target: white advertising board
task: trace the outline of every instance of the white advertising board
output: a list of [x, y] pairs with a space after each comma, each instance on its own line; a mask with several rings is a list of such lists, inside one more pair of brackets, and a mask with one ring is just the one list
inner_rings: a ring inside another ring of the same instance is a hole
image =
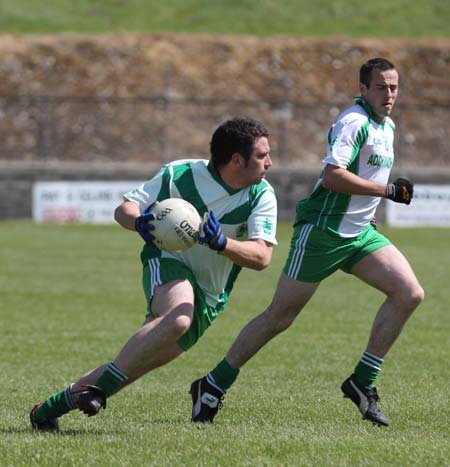
[[414, 186], [414, 198], [409, 206], [403, 204], [386, 201], [386, 220], [388, 225], [398, 227], [410, 227], [427, 226], [450, 227], [450, 185], [430, 185], [420, 184]]
[[36, 182], [33, 187], [32, 211], [34, 222], [56, 222], [60, 223], [69, 222], [94, 223], [114, 223], [113, 213], [115, 208], [123, 201], [123, 194], [137, 187], [144, 182], [134, 181], [62, 181], [60, 182]]

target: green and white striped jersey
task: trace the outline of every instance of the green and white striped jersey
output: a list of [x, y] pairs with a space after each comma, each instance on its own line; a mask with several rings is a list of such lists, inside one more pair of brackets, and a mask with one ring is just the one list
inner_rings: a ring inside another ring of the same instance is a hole
[[[201, 216], [212, 210], [222, 225], [225, 236], [238, 240], [261, 239], [276, 245], [277, 202], [273, 188], [266, 180], [262, 180], [259, 184], [240, 189], [232, 189], [222, 181], [214, 167], [208, 160], [194, 159], [186, 159], [165, 164], [154, 177], [136, 189], [125, 194], [124, 199], [138, 204], [141, 212], [153, 202], [173, 197], [185, 199], [195, 206]], [[206, 245], [197, 244], [183, 253], [169, 253], [148, 245], [144, 246], [141, 257], [144, 264], [151, 258], [159, 257], [176, 259], [187, 265], [193, 272], [200, 286], [205, 293], [208, 304], [220, 308], [225, 304], [241, 267], [237, 265], [225, 256], [218, 254]]]
[[[328, 146], [326, 155], [323, 161], [324, 166], [331, 164], [346, 169], [362, 178], [383, 184], [387, 184], [391, 168], [394, 161], [394, 136], [395, 126], [392, 120], [387, 116], [384, 123], [378, 123], [367, 103], [360, 98], [355, 98], [356, 104], [344, 111], [337, 119], [330, 129], [328, 135]], [[367, 226], [374, 215], [381, 198], [372, 196], [352, 195], [340, 193], [324, 188], [322, 184], [324, 172], [323, 170], [310, 197], [304, 200], [299, 201], [297, 205], [297, 219], [310, 222], [318, 227], [343, 237], [353, 237], [359, 235]]]

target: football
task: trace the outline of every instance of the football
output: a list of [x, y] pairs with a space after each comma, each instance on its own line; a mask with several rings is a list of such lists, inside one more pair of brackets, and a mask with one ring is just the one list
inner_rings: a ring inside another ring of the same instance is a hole
[[155, 218], [151, 223], [154, 225], [155, 229], [151, 231], [155, 238], [153, 242], [159, 249], [173, 253], [182, 252], [193, 246], [197, 241], [201, 226], [201, 218], [199, 214], [192, 204], [180, 198], [170, 198], [160, 202], [156, 202], [151, 211]]

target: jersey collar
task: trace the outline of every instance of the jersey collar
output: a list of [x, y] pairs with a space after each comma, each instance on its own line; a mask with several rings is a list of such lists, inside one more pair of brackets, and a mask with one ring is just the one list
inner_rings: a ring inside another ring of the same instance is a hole
[[374, 113], [371, 107], [367, 101], [366, 101], [361, 97], [356, 97], [354, 98], [355, 104], [356, 104], [361, 106], [366, 112], [369, 116], [371, 118], [378, 124], [382, 126], [384, 126], [384, 122]]
[[220, 184], [227, 192], [230, 195], [232, 195], [239, 192], [242, 188], [235, 189], [226, 184], [222, 179], [215, 165], [212, 161], [209, 161], [207, 168], [210, 173], [216, 182]]

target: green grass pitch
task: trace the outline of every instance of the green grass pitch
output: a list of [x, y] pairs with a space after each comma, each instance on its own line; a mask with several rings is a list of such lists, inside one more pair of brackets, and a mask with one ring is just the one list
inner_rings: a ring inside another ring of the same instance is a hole
[[294, 325], [264, 348], [242, 370], [239, 379], [227, 395], [214, 425], [200, 427], [189, 422], [191, 406], [188, 390], [191, 381], [208, 371], [221, 359], [242, 326], [265, 307], [271, 298], [288, 249], [290, 230], [288, 223], [281, 223], [272, 266], [261, 273], [244, 271], [231, 296], [228, 308], [193, 349], [175, 361], [141, 379], [110, 400], [106, 411], [90, 419], [75, 411], [60, 420], [61, 434], [33, 433], [27, 417], [33, 403], [64, 387], [88, 369], [111, 360], [143, 319], [145, 307], [140, 284], [139, 237], [116, 226], [41, 225], [25, 222], [0, 222], [1, 288], [0, 466], [148, 466], [357, 466], [445, 466], [450, 456], [448, 335], [450, 322], [448, 231], [443, 229], [381, 229], [410, 260], [428, 296], [412, 318], [386, 360], [378, 384], [383, 409], [393, 423], [387, 430], [362, 421], [356, 408], [341, 396], [339, 385], [352, 370], [365, 347], [374, 312], [383, 299], [382, 295], [342, 272], [336, 274], [322, 284], [318, 292]]
[[135, 32], [157, 33], [168, 32], [239, 34], [265, 36], [273, 34], [282, 34], [324, 36], [385, 37], [449, 37], [450, 2], [444, 0], [395, 0], [376, 0], [369, 2], [354, 0], [320, 0], [312, 2], [308, 0], [232, 0], [222, 1], [192, 0], [167, 0], [163, 2], [154, 0], [67, 0], [49, 1], [23, 0], [0, 0], [0, 31], [23, 34], [66, 32], [88, 33]]

